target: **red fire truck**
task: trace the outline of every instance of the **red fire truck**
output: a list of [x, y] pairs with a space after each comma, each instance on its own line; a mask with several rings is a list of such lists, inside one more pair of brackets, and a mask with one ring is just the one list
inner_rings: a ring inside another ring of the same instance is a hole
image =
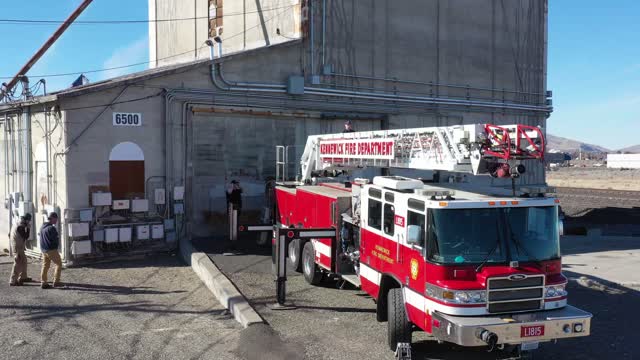
[[[558, 199], [548, 195], [550, 188], [513, 186], [504, 188], [476, 186], [466, 177], [486, 175], [514, 179], [526, 171], [525, 161], [541, 160], [544, 153], [544, 139], [540, 128], [530, 126], [461, 125], [457, 126], [321, 135], [309, 137], [302, 158], [298, 181], [285, 181], [285, 148], [278, 148], [278, 185], [276, 189], [276, 258], [284, 259], [311, 284], [316, 285], [324, 278], [333, 278], [353, 284], [370, 294], [376, 302], [376, 319], [388, 322], [388, 345], [393, 350], [411, 343], [412, 331], [422, 330], [437, 340], [465, 346], [488, 346], [491, 350], [509, 348], [523, 353], [536, 349], [541, 342], [589, 335], [592, 315], [567, 304], [566, 278], [562, 275], [559, 239]], [[353, 170], [369, 167], [445, 171], [449, 174], [464, 174], [435, 182], [396, 176], [377, 176], [372, 179], [336, 180]]]

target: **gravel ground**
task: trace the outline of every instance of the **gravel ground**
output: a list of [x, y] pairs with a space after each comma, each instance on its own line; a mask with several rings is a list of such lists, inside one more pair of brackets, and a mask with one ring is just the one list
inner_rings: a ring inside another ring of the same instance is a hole
[[[0, 285], [0, 346], [3, 359], [235, 359], [242, 358], [241, 338], [252, 334], [242, 334], [242, 328], [222, 307], [189, 267], [182, 265], [175, 256], [160, 255], [155, 257], [121, 262], [117, 262], [63, 270], [62, 279], [68, 287], [61, 289], [41, 290], [38, 284], [28, 284], [22, 287], [9, 287], [7, 283], [11, 269], [9, 256], [0, 257], [0, 276], [4, 279]], [[29, 268], [31, 277], [38, 278], [40, 263], [30, 263]]]

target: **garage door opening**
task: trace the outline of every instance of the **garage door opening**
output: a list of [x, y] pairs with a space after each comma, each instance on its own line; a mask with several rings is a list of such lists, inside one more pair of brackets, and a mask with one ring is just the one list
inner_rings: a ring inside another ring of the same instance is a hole
[[109, 162], [109, 172], [110, 190], [114, 199], [144, 198], [145, 174], [144, 154], [141, 148], [133, 142], [122, 142], [115, 146], [110, 153]]

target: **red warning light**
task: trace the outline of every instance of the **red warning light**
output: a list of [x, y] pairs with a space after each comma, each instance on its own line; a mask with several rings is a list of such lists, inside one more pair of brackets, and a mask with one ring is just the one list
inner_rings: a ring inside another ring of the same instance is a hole
[[287, 233], [287, 237], [289, 238], [293, 238], [294, 236], [294, 232], [292, 231], [288, 231]]
[[239, 231], [241, 232], [245, 231], [245, 227], [241, 225], [240, 227], [239, 225]]

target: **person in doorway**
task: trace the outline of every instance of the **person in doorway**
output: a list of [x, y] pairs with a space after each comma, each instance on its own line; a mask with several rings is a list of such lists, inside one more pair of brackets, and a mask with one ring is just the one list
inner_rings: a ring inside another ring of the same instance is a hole
[[55, 226], [58, 221], [58, 217], [57, 213], [53, 212], [48, 215], [48, 222], [44, 223], [41, 228], [39, 233], [40, 239], [40, 245], [43, 256], [43, 262], [41, 276], [41, 289], [47, 289], [51, 287], [48, 283], [48, 271], [52, 261], [55, 266], [54, 273], [53, 288], [61, 287], [60, 278], [62, 267], [61, 257], [58, 251], [60, 243], [59, 234]]
[[347, 120], [344, 125], [344, 128], [343, 133], [350, 133], [355, 132], [352, 122], [349, 120]]
[[23, 283], [32, 281], [32, 279], [27, 276], [27, 259], [25, 253], [26, 242], [30, 239], [30, 228], [31, 214], [28, 213], [20, 217], [20, 221], [13, 226], [10, 233], [10, 239], [12, 250], [14, 254], [14, 263], [12, 269], [9, 286], [21, 286]]
[[228, 185], [226, 195], [227, 201], [227, 205], [230, 212], [232, 209], [237, 210], [238, 219], [240, 217], [240, 213], [242, 208], [242, 196], [243, 190], [237, 180], [232, 180], [230, 184]]

